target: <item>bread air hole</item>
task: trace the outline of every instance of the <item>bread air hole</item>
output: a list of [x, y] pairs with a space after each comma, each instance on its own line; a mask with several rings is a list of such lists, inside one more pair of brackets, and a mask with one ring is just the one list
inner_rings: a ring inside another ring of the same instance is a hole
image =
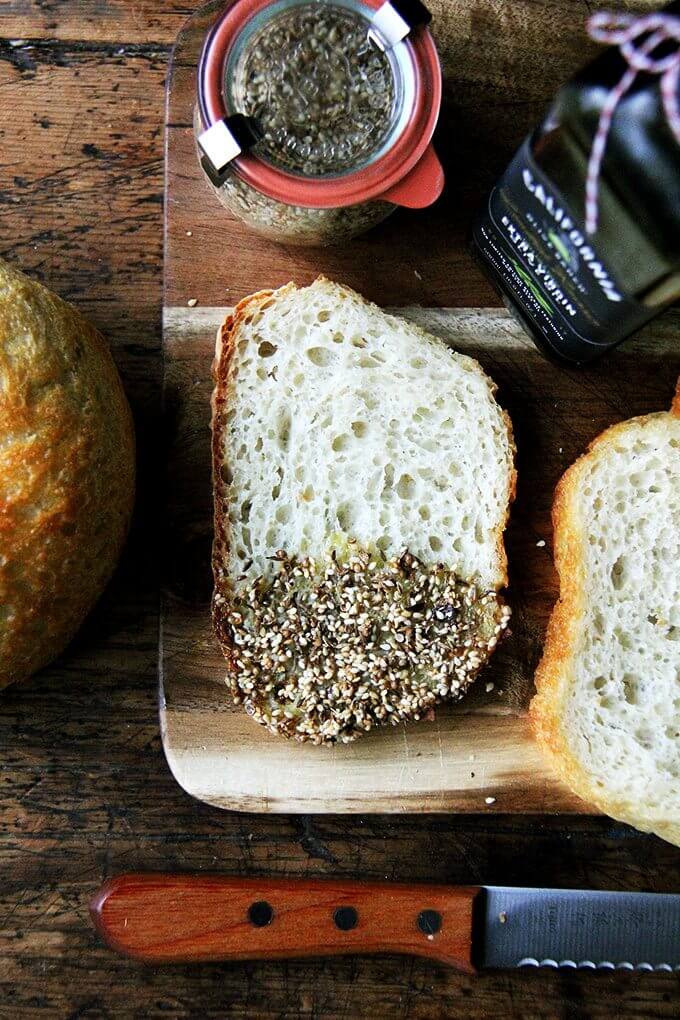
[[306, 353], [311, 362], [318, 367], [325, 367], [329, 365], [333, 357], [330, 351], [322, 347], [315, 347], [313, 348], [309, 348]]
[[438, 536], [430, 536], [428, 540], [431, 550], [436, 553], [442, 549], [442, 543]]
[[323, 309], [318, 312], [317, 316], [317, 320], [322, 323], [328, 321], [330, 317], [331, 313], [329, 310]]
[[229, 464], [223, 463], [220, 468], [220, 477], [222, 481], [225, 485], [230, 485], [233, 481], [233, 472]]
[[611, 574], [610, 574], [613, 587], [617, 590], [619, 590], [623, 587], [625, 579], [625, 569], [626, 565], [624, 556], [620, 556], [611, 568]]
[[357, 393], [357, 397], [362, 401], [368, 410], [372, 410], [376, 408], [378, 403], [377, 398], [373, 396], [370, 392], [359, 390]]
[[633, 648], [633, 643], [629, 633], [621, 630], [620, 628], [615, 628], [614, 634], [619, 644], [624, 650], [628, 651]]
[[430, 512], [429, 507], [423, 505], [419, 509], [419, 515], [423, 521], [428, 521], [431, 515]]
[[277, 351], [278, 347], [267, 340], [261, 342], [258, 348], [258, 355], [263, 358], [268, 358], [274, 355]]
[[334, 437], [331, 443], [332, 450], [335, 452], [339, 452], [346, 449], [349, 443], [349, 436], [344, 433]]
[[301, 498], [306, 502], [312, 502], [315, 494], [312, 485], [308, 485], [302, 490]]
[[397, 493], [400, 498], [406, 500], [411, 499], [414, 497], [416, 489], [415, 483], [412, 477], [407, 474], [402, 474], [397, 483], [396, 490]]
[[276, 520], [280, 523], [284, 524], [288, 523], [291, 518], [292, 514], [291, 506], [289, 504], [285, 504], [278, 507], [275, 514]]
[[357, 438], [362, 438], [366, 435], [368, 427], [365, 422], [361, 421], [352, 422], [351, 427], [352, 431]]
[[291, 414], [285, 409], [280, 411], [277, 420], [277, 438], [281, 449], [286, 450], [289, 444], [291, 427]]
[[626, 702], [631, 705], [638, 705], [639, 687], [639, 678], [629, 672], [623, 675], [623, 691]]
[[351, 533], [354, 527], [357, 515], [357, 507], [355, 503], [351, 501], [346, 501], [338, 506], [336, 513], [337, 520], [340, 527], [347, 534]]

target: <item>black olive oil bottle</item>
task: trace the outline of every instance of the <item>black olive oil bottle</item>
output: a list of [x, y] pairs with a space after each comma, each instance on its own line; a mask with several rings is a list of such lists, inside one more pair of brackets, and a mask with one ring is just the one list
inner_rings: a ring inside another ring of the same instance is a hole
[[[648, 49], [657, 27], [638, 25], [638, 37], [626, 47], [612, 46], [561, 89], [543, 123], [528, 137], [491, 193], [473, 228], [471, 245], [508, 305], [544, 353], [570, 364], [588, 362], [615, 346], [680, 297], [680, 146], [676, 137], [677, 123], [669, 122], [669, 105], [677, 104], [678, 74], [664, 76], [663, 69], [673, 64], [680, 49], [680, 1], [653, 16], [672, 26], [656, 36], [662, 41]], [[592, 154], [609, 112], [604, 144], [593, 191]], [[647, 71], [638, 69], [646, 58], [667, 62]], [[631, 45], [642, 53], [642, 61], [631, 55]], [[622, 90], [621, 83], [627, 73], [629, 85]]]

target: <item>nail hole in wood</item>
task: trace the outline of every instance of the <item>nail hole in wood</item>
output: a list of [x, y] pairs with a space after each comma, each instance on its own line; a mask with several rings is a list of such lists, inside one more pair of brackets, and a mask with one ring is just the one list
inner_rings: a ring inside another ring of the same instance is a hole
[[429, 936], [437, 934], [440, 930], [442, 925], [442, 918], [440, 913], [434, 910], [427, 909], [420, 912], [417, 919], [417, 923], [418, 927], [422, 933]]
[[251, 904], [248, 910], [248, 918], [251, 924], [256, 927], [264, 927], [270, 924], [274, 915], [273, 909], [269, 903], [265, 901], [258, 901]]
[[349, 931], [356, 927], [358, 920], [358, 914], [355, 908], [349, 906], [345, 907], [340, 907], [336, 909], [333, 915], [333, 919], [336, 927], [342, 931]]

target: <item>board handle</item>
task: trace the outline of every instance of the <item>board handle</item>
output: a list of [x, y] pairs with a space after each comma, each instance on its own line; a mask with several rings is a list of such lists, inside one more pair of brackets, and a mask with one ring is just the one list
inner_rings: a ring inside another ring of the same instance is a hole
[[471, 956], [473, 905], [480, 888], [376, 883], [165, 874], [127, 874], [107, 881], [93, 899], [90, 908], [95, 925], [111, 949], [153, 963], [283, 958], [360, 953], [405, 953], [434, 958], [467, 972], [474, 972]]

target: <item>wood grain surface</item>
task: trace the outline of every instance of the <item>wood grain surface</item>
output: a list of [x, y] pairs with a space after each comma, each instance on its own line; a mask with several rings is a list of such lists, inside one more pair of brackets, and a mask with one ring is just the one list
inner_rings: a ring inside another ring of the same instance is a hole
[[[160, 411], [163, 84], [170, 45], [189, 7], [158, 0], [62, 0], [58, 3], [12, 0], [0, 6], [0, 253], [75, 301], [108, 336], [134, 408], [139, 437], [142, 487], [134, 533], [116, 579], [72, 647], [52, 668], [0, 697], [0, 1017], [36, 1020], [43, 1017], [221, 1020], [226, 1017], [307, 1020], [368, 1017], [568, 1020], [670, 1020], [679, 1014], [678, 980], [670, 975], [553, 972], [485, 974], [472, 978], [421, 959], [393, 957], [151, 968], [122, 959], [106, 948], [90, 924], [87, 902], [105, 878], [127, 870], [314, 876], [451, 883], [506, 883], [660, 891], [680, 890], [680, 858], [677, 849], [604, 818], [446, 816], [257, 816], [211, 810], [183, 794], [168, 771], [161, 748], [156, 715], [159, 484], [158, 467], [163, 457]], [[511, 27], [519, 10], [545, 25], [552, 39], [542, 94], [540, 73], [531, 84], [538, 101], [547, 99], [555, 79], [581, 62], [583, 3], [573, 0], [535, 0], [531, 3], [449, 0], [450, 17], [469, 21], [495, 15], [500, 36], [508, 25], [504, 71], [530, 59], [522, 32]], [[508, 91], [502, 113], [520, 132], [530, 119]], [[479, 277], [479, 291], [458, 304], [478, 305], [490, 300]], [[481, 81], [490, 73], [489, 62], [478, 54], [476, 72]]]

